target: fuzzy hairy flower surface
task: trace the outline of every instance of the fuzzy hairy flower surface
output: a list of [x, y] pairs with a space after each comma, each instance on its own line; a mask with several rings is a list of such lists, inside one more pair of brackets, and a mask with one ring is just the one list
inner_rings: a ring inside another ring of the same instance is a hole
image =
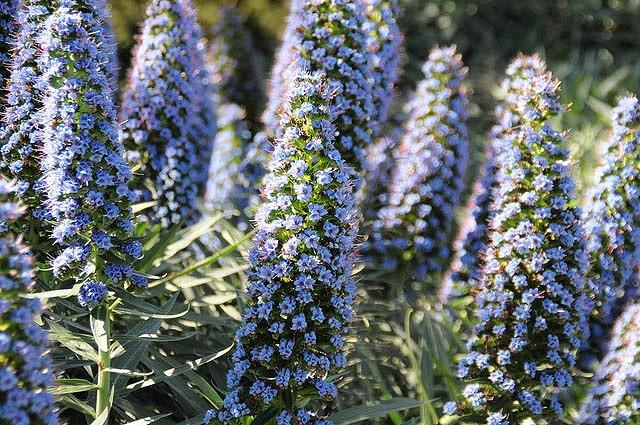
[[371, 58], [370, 62], [372, 82], [373, 109], [372, 122], [375, 126], [374, 135], [378, 135], [382, 126], [387, 120], [389, 107], [394, 96], [394, 87], [398, 77], [398, 69], [400, 54], [400, 45], [402, 38], [396, 19], [398, 15], [398, 6], [396, 0], [365, 0], [365, 7], [366, 16], [365, 25], [365, 30], [368, 35], [367, 43]]
[[[247, 292], [249, 299], [243, 317], [243, 324], [236, 334], [236, 351], [233, 356], [234, 367], [227, 375], [228, 393], [222, 409], [207, 413], [206, 421], [228, 423], [244, 416], [258, 414], [265, 411], [276, 397], [285, 397], [293, 392], [326, 402], [336, 397], [337, 389], [327, 378], [347, 363], [343, 351], [347, 332], [353, 317], [352, 306], [355, 294], [355, 284], [350, 277], [354, 258], [354, 240], [357, 230], [357, 212], [351, 178], [353, 174], [335, 146], [334, 112], [330, 105], [331, 85], [322, 73], [302, 73], [294, 75], [282, 120], [283, 137], [277, 141], [264, 183], [264, 199], [256, 215], [258, 232], [249, 255], [251, 266], [248, 276]], [[305, 408], [289, 407], [277, 414], [277, 424], [282, 425], [298, 423], [327, 423], [313, 411], [312, 403]]]
[[592, 326], [594, 345], [598, 345], [597, 341], [606, 338], [605, 333], [628, 300], [637, 298], [640, 263], [640, 103], [634, 95], [621, 98], [618, 104], [612, 111], [612, 131], [603, 163], [596, 171], [597, 184], [588, 194], [583, 217], [587, 239], [587, 252], [592, 261], [589, 276], [598, 303]]
[[209, 52], [209, 57], [212, 81], [215, 86], [219, 96], [226, 102], [237, 104], [245, 109], [247, 117], [250, 123], [254, 123], [262, 105], [262, 89], [258, 83], [261, 79], [261, 73], [256, 60], [256, 53], [250, 34], [245, 25], [244, 20], [233, 7], [224, 7], [219, 10], [219, 21], [211, 28], [211, 42]]
[[607, 352], [594, 376], [590, 392], [580, 411], [579, 423], [592, 425], [603, 424], [630, 424], [637, 423], [640, 419], [640, 304], [631, 304], [625, 308], [621, 315], [616, 319], [611, 336], [608, 342]]
[[39, 299], [30, 299], [21, 297], [30, 292], [33, 284], [32, 261], [29, 251], [12, 233], [6, 233], [6, 222], [15, 220], [22, 212], [20, 205], [13, 200], [15, 186], [2, 179], [0, 183], [0, 222], [4, 225], [0, 237], [0, 399], [3, 403], [0, 407], [0, 425], [58, 425], [57, 415], [54, 411], [54, 397], [46, 392], [47, 387], [53, 384], [52, 362], [48, 354], [48, 343], [46, 334], [34, 322], [35, 317], [40, 314], [41, 306]]
[[377, 262], [383, 259], [382, 267], [389, 270], [407, 266], [421, 280], [427, 273], [440, 272], [449, 254], [449, 243], [454, 209], [459, 203], [463, 185], [468, 152], [467, 115], [467, 95], [463, 84], [467, 71], [454, 47], [433, 49], [423, 67], [425, 79], [419, 83], [415, 96], [407, 105], [408, 118], [405, 124], [403, 137], [394, 152], [394, 163], [387, 191], [379, 197], [380, 208], [370, 224], [369, 238], [362, 250], [371, 262]]
[[39, 42], [43, 50], [42, 59], [46, 72], [43, 76], [47, 83], [44, 88], [42, 167], [47, 206], [50, 213], [53, 227], [51, 237], [60, 248], [52, 263], [54, 275], [59, 278], [80, 281], [90, 278], [104, 284], [108, 282], [137, 287], [146, 285], [146, 279], [133, 273], [131, 262], [141, 256], [141, 243], [130, 238], [133, 226], [131, 204], [136, 198], [128, 185], [131, 175], [131, 169], [124, 159], [124, 150], [118, 139], [115, 108], [112, 101], [108, 73], [105, 68], [107, 54], [101, 48], [103, 41], [101, 34], [100, 0], [64, 0], [46, 20]]
[[[183, 222], [189, 222], [194, 218], [199, 186], [204, 180], [201, 174], [200, 162], [209, 160], [211, 140], [203, 140], [202, 135], [207, 132], [203, 127], [201, 107], [205, 90], [201, 74], [206, 68], [195, 60], [203, 54], [199, 48], [193, 7], [188, 0], [169, 1], [165, 0], [152, 0], [148, 6], [127, 89], [124, 96], [121, 119], [124, 123], [121, 137], [126, 148], [129, 162], [139, 167], [142, 178], [137, 178], [135, 186], [145, 194], [145, 189], [152, 189], [156, 202], [151, 219], [166, 227]], [[209, 143], [209, 152], [202, 152], [202, 142]]]
[[458, 364], [458, 377], [467, 382], [462, 399], [454, 409], [458, 414], [480, 416], [491, 424], [517, 424], [518, 419], [529, 415], [536, 419], [553, 419], [564, 414], [558, 393], [572, 384], [577, 351], [588, 332], [587, 320], [592, 308], [585, 275], [587, 260], [579, 209], [575, 207], [574, 185], [570, 172], [567, 149], [562, 135], [550, 127], [549, 120], [563, 108], [558, 102], [558, 82], [548, 73], [540, 74], [528, 69], [523, 75], [521, 91], [514, 99], [520, 121], [518, 126], [510, 129], [502, 142], [494, 204], [495, 213], [490, 224], [491, 231], [482, 278], [474, 306], [477, 320], [473, 336], [468, 344], [469, 352]]
[[[10, 73], [11, 50], [13, 46], [12, 39], [17, 32], [17, 21], [16, 19], [20, 5], [20, 0], [5, 0], [0, 5], [0, 87], [4, 89]], [[0, 103], [4, 108], [5, 103], [3, 93]]]

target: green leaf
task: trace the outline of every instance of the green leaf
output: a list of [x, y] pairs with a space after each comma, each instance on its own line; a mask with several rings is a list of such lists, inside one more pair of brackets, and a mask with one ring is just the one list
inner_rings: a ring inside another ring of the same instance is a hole
[[40, 299], [61, 298], [67, 298], [77, 296], [82, 285], [83, 284], [77, 284], [72, 287], [73, 288], [40, 292], [36, 292], [23, 295], [23, 298], [36, 298]]
[[385, 416], [393, 412], [419, 407], [423, 404], [421, 401], [400, 397], [384, 401], [378, 404], [370, 406], [363, 405], [345, 409], [331, 415], [328, 419], [336, 425], [346, 425]]
[[147, 417], [130, 422], [124, 425], [147, 425], [155, 422], [171, 415], [171, 413], [166, 413], [164, 414], [158, 415], [151, 417]]
[[46, 320], [50, 328], [49, 336], [50, 340], [55, 341], [81, 357], [83, 359], [91, 361], [94, 363], [98, 363], [99, 359], [98, 353], [90, 344], [86, 342], [82, 336], [69, 332], [63, 327], [53, 322]]
[[65, 378], [61, 379], [57, 379], [55, 382], [53, 387], [49, 389], [49, 392], [54, 395], [70, 394], [94, 390], [98, 387], [93, 383], [84, 379]]
[[152, 207], [157, 204], [157, 201], [149, 201], [145, 202], [137, 203], [131, 206], [134, 214], [136, 214], [147, 209]]
[[160, 261], [163, 261], [169, 259], [182, 250], [188, 247], [196, 240], [206, 234], [211, 232], [213, 227], [224, 215], [221, 213], [210, 217], [205, 218], [191, 226], [179, 232], [178, 236], [176, 241], [168, 245]]
[[73, 395], [69, 394], [65, 394], [59, 399], [61, 403], [69, 407], [74, 410], [87, 415], [91, 417], [95, 417], [96, 413], [94, 409], [90, 406], [77, 398]]

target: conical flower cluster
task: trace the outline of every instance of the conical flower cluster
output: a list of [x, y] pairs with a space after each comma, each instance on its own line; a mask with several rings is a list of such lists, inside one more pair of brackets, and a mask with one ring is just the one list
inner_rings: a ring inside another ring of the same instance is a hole
[[[53, 261], [53, 274], [62, 279], [70, 278], [84, 282], [85, 289], [93, 286], [104, 287], [106, 281], [137, 287], [146, 285], [146, 279], [135, 274], [130, 263], [141, 256], [142, 247], [139, 241], [131, 239], [132, 225], [131, 203], [136, 199], [128, 186], [132, 172], [123, 157], [124, 151], [118, 139], [115, 110], [110, 95], [110, 84], [106, 70], [107, 54], [100, 49], [104, 41], [99, 30], [103, 22], [99, 18], [99, 3], [94, 0], [65, 0], [64, 5], [56, 8], [46, 21], [39, 43], [43, 50], [42, 61], [46, 66], [44, 96], [42, 164], [47, 201], [53, 224], [52, 237], [62, 250]], [[79, 299], [82, 304], [92, 305], [102, 300], [98, 297], [87, 299], [82, 290]]]
[[594, 323], [592, 327], [594, 340], [602, 339], [604, 330], [608, 328], [628, 300], [637, 298], [640, 266], [640, 103], [635, 96], [628, 96], [621, 99], [612, 112], [612, 133], [603, 164], [597, 171], [597, 184], [589, 193], [585, 208], [584, 219], [587, 238], [587, 252], [592, 261], [589, 276], [597, 297], [598, 305]]
[[[20, 0], [5, 0], [0, 5], [0, 89], [4, 90], [10, 71], [9, 65], [10, 63], [10, 57], [9, 53], [13, 47], [12, 38], [17, 32], [17, 15], [20, 4]], [[1, 94], [0, 101], [0, 105], [4, 107], [4, 93]]]
[[633, 304], [628, 306], [616, 320], [608, 346], [607, 353], [596, 372], [590, 392], [580, 412], [579, 423], [592, 425], [605, 424], [635, 424], [640, 420], [640, 304]]
[[[275, 403], [277, 396], [284, 400], [293, 393], [305, 398], [331, 400], [336, 396], [336, 387], [327, 378], [346, 363], [343, 351], [347, 331], [353, 315], [352, 308], [356, 287], [351, 278], [357, 215], [351, 178], [353, 174], [334, 145], [336, 132], [334, 111], [330, 103], [331, 86], [322, 73], [306, 74], [296, 74], [287, 97], [286, 111], [282, 118], [283, 137], [277, 141], [264, 183], [264, 201], [256, 216], [258, 230], [250, 256], [251, 266], [247, 291], [250, 298], [243, 316], [243, 325], [236, 333], [237, 348], [233, 358], [234, 368], [228, 372], [227, 381], [230, 390], [220, 411], [209, 411], [205, 421], [228, 423], [235, 419], [264, 412]], [[312, 411], [314, 403], [304, 408], [294, 400], [286, 403], [276, 415], [278, 425], [299, 423], [325, 423]]]
[[587, 320], [592, 308], [584, 275], [587, 265], [579, 210], [575, 207], [574, 184], [569, 171], [568, 154], [562, 135], [552, 129], [548, 121], [562, 108], [558, 103], [558, 84], [549, 73], [540, 74], [527, 69], [523, 74], [521, 90], [514, 100], [521, 122], [510, 130], [501, 143], [500, 167], [489, 242], [483, 276], [474, 307], [478, 322], [468, 346], [470, 352], [459, 362], [458, 377], [468, 382], [463, 391], [464, 400], [445, 405], [445, 412], [484, 418], [490, 424], [515, 424], [526, 416], [553, 420], [564, 413], [557, 394], [572, 384], [576, 353], [586, 333]]
[[145, 187], [156, 192], [153, 219], [166, 227], [193, 219], [200, 185], [203, 180], [199, 163], [203, 160], [207, 162], [211, 152], [202, 152], [202, 142], [211, 145], [212, 140], [202, 140], [208, 124], [202, 121], [202, 97], [208, 90], [203, 85], [203, 80], [195, 60], [203, 53], [199, 51], [196, 25], [191, 3], [187, 0], [174, 1], [152, 0], [147, 8], [146, 17], [135, 55], [128, 87], [123, 100], [122, 119], [124, 126], [121, 136], [130, 162], [140, 167], [140, 172], [147, 180], [140, 178], [135, 187], [144, 192]]
[[388, 190], [379, 201], [382, 206], [370, 225], [369, 240], [363, 248], [368, 256], [385, 259], [384, 268], [391, 269], [402, 266], [414, 271], [419, 280], [427, 274], [440, 271], [448, 257], [453, 211], [460, 201], [468, 153], [467, 116], [467, 95], [463, 85], [467, 71], [454, 47], [433, 49], [423, 67], [425, 78], [420, 84], [414, 97], [407, 106], [408, 117], [401, 142], [394, 152], [394, 164]]
[[386, 123], [389, 107], [394, 96], [394, 88], [398, 75], [398, 69], [400, 53], [401, 34], [396, 20], [398, 15], [397, 0], [366, 0], [365, 12], [366, 12], [365, 30], [368, 34], [368, 46], [371, 56], [371, 63], [373, 110], [372, 121], [376, 126], [375, 137], [380, 133], [382, 124]]
[[30, 299], [21, 297], [30, 292], [33, 284], [32, 260], [27, 248], [12, 234], [5, 233], [8, 222], [15, 220], [22, 212], [21, 207], [11, 199], [15, 189], [13, 185], [1, 179], [0, 184], [0, 223], [3, 233], [0, 237], [0, 398], [0, 424], [23, 425], [29, 424], [44, 425], [58, 425], [58, 419], [54, 410], [53, 397], [45, 391], [53, 382], [52, 363], [47, 351], [48, 342], [46, 334], [33, 322], [36, 316], [40, 314], [41, 306], [39, 299]]

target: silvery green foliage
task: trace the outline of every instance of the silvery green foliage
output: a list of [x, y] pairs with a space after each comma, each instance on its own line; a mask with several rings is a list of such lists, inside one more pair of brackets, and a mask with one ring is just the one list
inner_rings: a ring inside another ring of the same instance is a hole
[[233, 356], [233, 367], [227, 376], [228, 393], [220, 410], [208, 411], [204, 422], [229, 423], [248, 415], [257, 415], [274, 406], [281, 410], [276, 417], [279, 425], [326, 423], [314, 410], [314, 402], [303, 408], [294, 399], [291, 407], [282, 407], [281, 398], [292, 393], [308, 398], [329, 401], [336, 397], [337, 389], [327, 378], [345, 365], [344, 339], [353, 317], [352, 306], [355, 294], [355, 284], [351, 278], [357, 227], [357, 215], [351, 178], [353, 174], [334, 145], [336, 132], [334, 111], [330, 103], [331, 87], [323, 73], [307, 74], [303, 72], [293, 76], [281, 125], [283, 136], [277, 141], [264, 183], [264, 200], [256, 215], [258, 232], [249, 255], [251, 266], [248, 276], [247, 293], [249, 297], [243, 317], [243, 324], [236, 334], [236, 350]]
[[589, 277], [598, 301], [592, 326], [594, 345], [598, 345], [598, 340], [602, 340], [605, 333], [628, 300], [638, 298], [638, 281], [640, 266], [640, 103], [635, 96], [628, 96], [621, 99], [612, 112], [612, 132], [603, 163], [597, 170], [597, 184], [588, 195], [583, 218], [587, 237], [587, 252], [592, 261]]
[[590, 392], [580, 411], [579, 423], [592, 425], [603, 424], [636, 424], [640, 418], [640, 305], [633, 304], [626, 307], [621, 315], [616, 319], [606, 353], [595, 374]]
[[[10, 53], [13, 45], [12, 40], [13, 36], [17, 33], [17, 21], [16, 19], [20, 5], [20, 0], [5, 0], [0, 5], [0, 89], [4, 90], [6, 85], [6, 81], [9, 76], [10, 72], [9, 68], [11, 57]], [[4, 107], [4, 99], [0, 99], [0, 105]], [[2, 97], [5, 97], [3, 92]]]
[[148, 197], [146, 190], [151, 189], [157, 202], [152, 214], [152, 220], [160, 223], [164, 227], [191, 221], [195, 217], [199, 186], [202, 181], [200, 162], [208, 162], [211, 153], [201, 152], [203, 142], [211, 146], [211, 140], [201, 137], [206, 131], [201, 109], [203, 98], [208, 92], [201, 79], [204, 68], [196, 59], [200, 57], [195, 19], [191, 3], [187, 0], [170, 1], [164, 0], [152, 0], [148, 5], [140, 39], [134, 57], [129, 83], [124, 96], [121, 119], [124, 123], [121, 136], [130, 162], [140, 167], [139, 172], [145, 177], [136, 179], [135, 187]]
[[400, 54], [400, 45], [402, 37], [396, 20], [398, 15], [398, 6], [396, 0], [365, 0], [366, 17], [365, 24], [365, 30], [368, 35], [367, 43], [371, 58], [370, 65], [371, 66], [373, 107], [372, 123], [376, 126], [374, 135], [379, 135], [382, 126], [387, 120], [388, 110], [394, 95], [394, 88], [398, 75], [398, 69]]
[[262, 92], [259, 82], [262, 78], [256, 59], [256, 51], [244, 21], [233, 7], [222, 7], [219, 12], [219, 21], [212, 27], [211, 44], [209, 52], [209, 58], [212, 81], [222, 102], [234, 103], [246, 110], [247, 118], [251, 124], [255, 122], [259, 109], [262, 105]]
[[[131, 204], [136, 198], [128, 186], [131, 171], [124, 159], [124, 150], [118, 139], [115, 108], [112, 102], [110, 84], [106, 67], [108, 54], [100, 47], [105, 43], [100, 30], [103, 24], [99, 0], [63, 0], [46, 19], [38, 44], [42, 47], [43, 87], [42, 172], [47, 204], [53, 227], [51, 238], [62, 248], [52, 261], [54, 275], [59, 278], [83, 282], [85, 286], [105, 286], [106, 282], [135, 287], [146, 286], [146, 279], [135, 274], [130, 264], [142, 254], [141, 242], [130, 238], [133, 226]], [[87, 303], [81, 289], [80, 304], [92, 306], [103, 299], [90, 298]]]
[[420, 280], [428, 273], [440, 272], [448, 258], [454, 208], [459, 204], [468, 154], [467, 115], [467, 95], [463, 85], [467, 71], [454, 47], [433, 49], [423, 67], [425, 78], [419, 85], [415, 96], [407, 105], [407, 119], [399, 146], [393, 151], [394, 163], [387, 191], [378, 199], [381, 206], [370, 224], [369, 239], [362, 248], [370, 262], [382, 261], [381, 266], [390, 271], [400, 267], [410, 269]]
[[58, 419], [54, 409], [54, 397], [47, 393], [47, 387], [53, 384], [52, 363], [48, 353], [48, 343], [46, 334], [32, 321], [41, 313], [41, 302], [37, 299], [22, 298], [33, 289], [32, 259], [28, 250], [12, 233], [6, 233], [7, 223], [13, 221], [21, 215], [23, 209], [12, 198], [16, 188], [1, 178], [0, 183], [0, 224], [2, 231], [0, 238], [0, 398], [0, 425], [58, 425]]
[[520, 121], [518, 126], [511, 128], [502, 141], [494, 204], [495, 213], [490, 224], [491, 231], [482, 278], [474, 307], [477, 319], [474, 334], [468, 344], [469, 352], [458, 364], [458, 377], [467, 382], [461, 401], [445, 404], [445, 411], [474, 419], [481, 418], [488, 424], [516, 424], [526, 416], [554, 421], [564, 413], [558, 394], [572, 384], [577, 351], [588, 332], [587, 320], [592, 308], [584, 275], [587, 265], [587, 260], [579, 210], [575, 207], [574, 184], [570, 174], [568, 156], [563, 137], [550, 126], [549, 120], [562, 109], [558, 102], [558, 82], [548, 73], [538, 73], [530, 69], [523, 71], [519, 94], [513, 95]]

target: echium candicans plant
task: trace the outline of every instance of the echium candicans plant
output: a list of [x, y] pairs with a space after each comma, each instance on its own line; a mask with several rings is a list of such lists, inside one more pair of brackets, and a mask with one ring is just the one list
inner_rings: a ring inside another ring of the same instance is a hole
[[538, 55], [527, 56], [520, 54], [508, 65], [506, 77], [501, 83], [494, 114], [497, 122], [490, 130], [485, 162], [482, 176], [474, 186], [470, 202], [472, 213], [466, 224], [461, 226], [460, 239], [453, 243], [459, 245], [451, 266], [450, 275], [446, 277], [439, 294], [439, 300], [445, 303], [449, 296], [463, 297], [476, 289], [481, 278], [483, 262], [489, 237], [489, 225], [495, 211], [493, 207], [493, 194], [498, 183], [496, 176], [499, 168], [498, 159], [501, 152], [500, 144], [504, 140], [509, 140], [509, 130], [520, 123], [522, 119], [518, 110], [518, 98], [527, 85], [527, 80], [533, 75], [541, 76], [547, 70]]
[[0, 95], [0, 106], [4, 107], [5, 103], [4, 99], [5, 95], [4, 90], [6, 85], [6, 81], [10, 72], [10, 67], [11, 51], [13, 46], [12, 39], [17, 32], [17, 16], [20, 5], [20, 0], [8, 0], [0, 3], [0, 89], [3, 91]]
[[637, 288], [640, 265], [640, 103], [635, 96], [627, 96], [619, 100], [618, 104], [612, 111], [612, 131], [603, 164], [597, 170], [597, 183], [587, 196], [588, 200], [585, 204], [584, 219], [587, 242], [587, 252], [591, 260], [589, 278], [596, 296], [597, 305], [592, 323], [592, 338], [595, 346], [598, 340], [606, 339], [604, 332], [610, 326], [623, 305], [631, 299], [636, 299], [640, 293]]
[[365, 30], [368, 35], [367, 42], [371, 58], [370, 62], [372, 82], [373, 114], [371, 118], [375, 128], [374, 136], [379, 135], [382, 125], [386, 122], [389, 108], [394, 95], [394, 88], [398, 75], [398, 69], [400, 54], [400, 45], [402, 37], [396, 20], [398, 16], [398, 6], [396, 0], [365, 0], [365, 7], [366, 18], [365, 23]]
[[[353, 174], [335, 146], [334, 108], [330, 105], [331, 86], [322, 73], [302, 73], [294, 75], [282, 119], [283, 136], [276, 143], [264, 182], [264, 200], [256, 215], [258, 232], [249, 255], [251, 266], [248, 276], [247, 294], [249, 298], [243, 317], [243, 324], [236, 334], [236, 350], [233, 356], [234, 367], [226, 375], [229, 391], [220, 410], [208, 411], [205, 423], [232, 423], [245, 416], [255, 416], [277, 406], [274, 416], [279, 425], [327, 423], [322, 416], [329, 411], [329, 401], [336, 397], [337, 387], [327, 379], [347, 362], [344, 354], [345, 336], [352, 320], [355, 284], [350, 276], [354, 259], [354, 240], [357, 230], [357, 212], [351, 178]], [[325, 407], [320, 412], [315, 401], [305, 402], [311, 400], [322, 400]]]
[[22, 297], [31, 291], [33, 284], [32, 259], [28, 249], [15, 234], [8, 232], [8, 224], [18, 218], [23, 212], [22, 207], [15, 200], [15, 186], [0, 177], [0, 399], [4, 402], [0, 407], [0, 425], [58, 425], [58, 419], [54, 407], [53, 396], [47, 392], [47, 388], [53, 384], [52, 361], [48, 353], [48, 343], [46, 334], [33, 322], [42, 309], [40, 300]]
[[131, 169], [124, 159], [124, 150], [118, 138], [116, 114], [112, 99], [105, 52], [101, 48], [103, 42], [99, 7], [101, 2], [93, 0], [63, 0], [45, 22], [39, 43], [42, 48], [43, 77], [46, 82], [44, 89], [42, 167], [47, 207], [51, 215], [52, 227], [51, 237], [60, 250], [52, 261], [53, 273], [57, 279], [83, 282], [78, 297], [79, 304], [93, 307], [105, 299], [107, 282], [134, 289], [146, 286], [146, 278], [135, 273], [131, 263], [142, 255], [142, 244], [131, 237], [133, 227], [131, 204], [136, 198], [128, 185], [131, 175]]
[[593, 382], [586, 400], [581, 407], [579, 416], [578, 423], [591, 425], [608, 424], [634, 424], [640, 422], [640, 376], [638, 372], [640, 368], [640, 304], [631, 304], [624, 309], [615, 322], [605, 355], [594, 375]]
[[146, 197], [148, 189], [152, 191], [157, 205], [153, 208], [151, 219], [165, 227], [190, 221], [194, 218], [199, 186], [199, 173], [195, 172], [198, 163], [204, 156], [198, 157], [199, 140], [197, 127], [200, 123], [201, 82], [198, 72], [194, 67], [194, 54], [192, 6], [188, 0], [151, 0], [146, 11], [146, 17], [134, 56], [132, 69], [122, 105], [121, 121], [124, 122], [121, 138], [127, 151], [127, 159], [138, 169], [133, 186]]
[[458, 377], [467, 383], [458, 402], [447, 403], [444, 407], [445, 414], [459, 414], [461, 423], [478, 421], [494, 425], [517, 424], [526, 417], [555, 421], [564, 413], [558, 394], [572, 384], [577, 350], [588, 332], [587, 320], [592, 308], [584, 274], [588, 263], [579, 210], [575, 205], [574, 184], [570, 173], [567, 149], [562, 135], [554, 130], [548, 121], [563, 109], [558, 102], [559, 83], [548, 73], [539, 74], [530, 69], [523, 72], [522, 86], [516, 102], [521, 119], [518, 125], [510, 129], [501, 144], [500, 165], [494, 203], [495, 214], [490, 223], [491, 229], [482, 278], [474, 306], [477, 322], [468, 345], [469, 352], [458, 364]]
[[215, 85], [222, 102], [235, 103], [246, 110], [246, 115], [252, 129], [257, 120], [257, 116], [262, 105], [262, 89], [258, 83], [261, 79], [261, 72], [256, 60], [256, 53], [250, 33], [245, 26], [245, 22], [235, 9], [231, 7], [222, 7], [219, 12], [219, 21], [212, 27], [209, 54], [212, 83]]
[[365, 165], [364, 149], [372, 142], [371, 121], [374, 115], [371, 82], [370, 57], [367, 44], [367, 34], [364, 27], [365, 18], [364, 3], [345, 0], [304, 0], [299, 6], [299, 11], [296, 16], [292, 47], [294, 51], [293, 61], [294, 67], [297, 60], [303, 59], [309, 61], [310, 71], [321, 71], [326, 74], [329, 90], [335, 92], [334, 112], [337, 117], [336, 124], [338, 134], [335, 144], [345, 162], [353, 166], [357, 172], [361, 172]]
[[467, 71], [455, 47], [433, 48], [423, 67], [425, 79], [420, 82], [414, 97], [407, 105], [407, 119], [400, 144], [394, 151], [394, 164], [388, 189], [380, 198], [381, 207], [368, 225], [369, 239], [362, 248], [370, 262], [376, 262], [383, 258], [382, 266], [387, 269], [407, 268], [420, 280], [427, 274], [440, 272], [448, 256], [453, 213], [460, 200], [468, 154], [467, 111], [467, 92], [463, 85]]

